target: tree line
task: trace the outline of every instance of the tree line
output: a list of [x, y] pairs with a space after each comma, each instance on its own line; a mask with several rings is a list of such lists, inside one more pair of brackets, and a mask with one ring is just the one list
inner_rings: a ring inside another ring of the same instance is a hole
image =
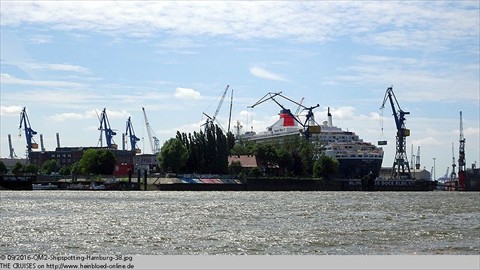
[[[258, 143], [246, 141], [236, 141], [234, 136], [230, 131], [225, 135], [220, 126], [211, 124], [203, 131], [191, 133], [181, 133], [177, 131], [176, 137], [167, 140], [163, 145], [157, 158], [160, 169], [165, 172], [179, 173], [222, 174], [228, 173], [255, 176], [263, 174], [271, 176], [332, 177], [338, 169], [338, 161], [324, 155], [323, 143], [317, 141], [308, 141], [300, 136], [287, 137], [277, 141]], [[228, 155], [255, 155], [263, 169], [258, 168], [248, 169], [244, 168], [237, 162], [228, 165]]]
[[228, 173], [228, 156], [235, 143], [234, 135], [230, 132], [225, 135], [221, 128], [217, 125], [210, 124], [206, 126], [205, 131], [201, 131], [192, 133], [181, 133], [177, 131], [176, 137], [168, 140], [164, 143], [157, 158], [159, 166], [164, 172], [183, 173], [202, 173], [200, 174], [210, 173], [221, 174]]
[[[182, 173], [215, 174], [230, 174], [239, 175], [243, 177], [264, 175], [268, 176], [315, 177], [331, 178], [338, 170], [338, 160], [325, 156], [322, 142], [312, 140], [308, 141], [300, 136], [293, 136], [270, 142], [256, 143], [248, 141], [236, 141], [234, 135], [229, 131], [226, 135], [218, 125], [209, 124], [204, 131], [189, 133], [177, 132], [175, 137], [168, 140], [163, 144], [157, 157], [158, 165], [163, 172]], [[12, 170], [12, 174], [28, 173], [35, 174], [39, 173], [43, 174], [76, 175], [82, 174], [112, 175], [116, 161], [114, 154], [109, 149], [89, 149], [84, 152], [80, 161], [72, 165], [61, 167], [56, 160], [49, 160], [43, 163], [41, 167], [31, 164], [23, 165], [17, 162]], [[255, 156], [259, 162], [259, 167], [253, 168], [245, 168], [238, 162], [227, 163], [230, 155], [234, 156], [249, 155]], [[0, 173], [4, 174], [9, 171], [0, 160]]]
[[[109, 149], [87, 149], [83, 154], [81, 159], [77, 162], [68, 166], [61, 166], [56, 159], [50, 159], [46, 161], [40, 166], [33, 164], [23, 164], [19, 162], [16, 163], [11, 170], [11, 174], [42, 174], [49, 175], [53, 173], [60, 175], [77, 175], [82, 174], [87, 175], [91, 174], [98, 175], [112, 175], [116, 161], [114, 154]], [[7, 174], [9, 171], [6, 165], [0, 160], [0, 174]]]

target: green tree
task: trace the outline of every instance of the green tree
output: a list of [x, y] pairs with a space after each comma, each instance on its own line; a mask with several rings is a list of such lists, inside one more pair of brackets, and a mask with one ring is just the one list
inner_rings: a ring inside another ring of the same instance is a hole
[[228, 156], [230, 151], [229, 146], [228, 139], [223, 132], [221, 128], [217, 125], [216, 126], [216, 152], [217, 162], [216, 164], [217, 166], [214, 171], [216, 173], [227, 173], [228, 169]]
[[8, 169], [4, 162], [2, 161], [0, 161], [0, 175], [2, 175], [8, 173]]
[[105, 149], [100, 149], [102, 150], [98, 150], [98, 167], [97, 167], [95, 172], [93, 173], [107, 175], [112, 175], [115, 168], [116, 160], [116, 159], [114, 155], [111, 150]]
[[24, 166], [19, 162], [17, 162], [12, 169], [12, 173], [16, 175], [17, 174], [19, 174], [23, 172]]
[[78, 175], [82, 173], [82, 169], [80, 163], [80, 161], [77, 162], [73, 164], [72, 163], [71, 169], [70, 171], [72, 175]]
[[240, 161], [233, 161], [229, 166], [229, 167], [231, 174], [236, 175], [238, 175], [241, 171], [242, 173], [242, 169], [243, 169]]
[[235, 144], [230, 151], [230, 155], [246, 155], [250, 154], [249, 150], [246, 148], [244, 144], [238, 143], [239, 144]]
[[291, 168], [292, 174], [296, 176], [303, 175], [305, 174], [305, 170], [301, 155], [300, 154], [298, 151], [294, 150], [292, 153], [292, 161]]
[[313, 170], [314, 177], [321, 177], [325, 179], [330, 179], [334, 177], [334, 176], [337, 172], [339, 164], [338, 160], [334, 158], [323, 155], [319, 159], [315, 161], [314, 165]]
[[42, 166], [41, 171], [44, 173], [49, 175], [50, 174], [53, 172], [58, 172], [60, 168], [58, 161], [53, 159], [52, 159], [45, 161]]
[[278, 163], [277, 147], [272, 144], [268, 143], [260, 143], [262, 144], [257, 144], [255, 150], [255, 154], [260, 160], [260, 161], [268, 167], [277, 165]]
[[79, 168], [78, 168], [81, 173], [86, 174], [97, 174], [112, 175], [116, 161], [115, 157], [112, 152], [108, 149], [88, 149], [83, 153], [82, 157], [78, 163]]
[[284, 148], [278, 148], [277, 151], [277, 155], [278, 165], [282, 170], [285, 175], [291, 168], [292, 164], [292, 157], [291, 153]]
[[165, 142], [162, 146], [159, 154], [157, 158], [161, 169], [166, 172], [170, 171], [176, 173], [183, 172], [184, 167], [188, 159], [188, 153], [186, 148], [182, 143], [181, 139], [177, 138], [172, 138]]
[[233, 133], [229, 131], [226, 136], [227, 142], [227, 148], [229, 152], [231, 151], [236, 144], [235, 143], [235, 137]]
[[39, 170], [39, 167], [37, 165], [33, 164], [29, 164], [23, 167], [23, 171], [24, 173], [33, 174], [37, 174]]
[[251, 169], [250, 168], [249, 175], [250, 175], [256, 178], [261, 176], [262, 174], [262, 170], [260, 168], [256, 167], [255, 167]]
[[70, 175], [72, 172], [72, 167], [74, 166], [62, 166], [58, 172], [61, 175]]
[[205, 132], [201, 131], [187, 134], [177, 131], [175, 138], [180, 141], [187, 151], [187, 159], [185, 164], [181, 169], [182, 172], [209, 173], [228, 173], [228, 167], [229, 143], [229, 138], [225, 136], [221, 128], [217, 125], [211, 124], [205, 127]]

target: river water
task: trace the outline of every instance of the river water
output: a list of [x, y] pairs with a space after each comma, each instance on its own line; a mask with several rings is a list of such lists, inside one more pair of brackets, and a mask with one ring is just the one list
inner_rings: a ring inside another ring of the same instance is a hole
[[222, 192], [66, 191], [0, 191], [0, 252], [6, 254], [44, 253], [53, 254], [103, 254], [212, 255], [216, 254], [235, 255], [245, 254], [252, 255], [401, 255], [424, 254], [472, 255], [480, 254], [480, 193], [442, 192]]

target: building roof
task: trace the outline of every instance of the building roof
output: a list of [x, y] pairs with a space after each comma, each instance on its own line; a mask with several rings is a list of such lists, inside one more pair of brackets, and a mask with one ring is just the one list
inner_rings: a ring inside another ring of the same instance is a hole
[[5, 158], [1, 158], [0, 161], [1, 161], [9, 168], [10, 168], [14, 167], [17, 162], [19, 162], [23, 165], [26, 165], [27, 163], [27, 159], [15, 159]]
[[229, 165], [236, 161], [240, 162], [241, 166], [245, 168], [252, 168], [259, 167], [261, 166], [256, 156], [252, 155], [234, 155], [228, 157], [228, 163]]

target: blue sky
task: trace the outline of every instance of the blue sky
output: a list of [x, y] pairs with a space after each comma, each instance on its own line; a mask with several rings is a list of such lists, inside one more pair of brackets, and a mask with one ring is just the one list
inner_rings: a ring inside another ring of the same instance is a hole
[[[120, 146], [127, 118], [131, 116], [137, 137], [145, 138], [139, 144], [144, 153], [150, 153], [141, 107], [145, 107], [151, 126], [162, 143], [178, 131], [193, 132], [204, 122], [203, 112], [212, 115], [227, 84], [234, 89], [232, 122], [240, 121], [244, 130], [262, 131], [277, 119], [279, 108], [273, 101], [251, 109], [247, 108], [268, 92], [282, 91], [284, 95], [299, 101], [303, 98], [305, 106], [320, 105], [315, 112], [317, 123], [326, 120], [327, 107], [331, 108], [334, 125], [356, 133], [366, 141], [389, 140], [385, 150], [384, 166], [392, 166], [395, 149], [395, 128], [390, 106], [383, 110], [383, 136], [381, 130], [381, 106], [386, 88], [392, 85], [401, 107], [411, 113], [406, 120], [412, 135], [407, 140], [409, 155], [412, 143], [415, 154], [421, 146], [421, 166], [430, 170], [436, 157], [436, 175], [441, 176], [452, 161], [452, 141], [458, 158], [459, 111], [463, 111], [467, 166], [476, 161], [480, 167], [480, 93], [479, 1], [471, 1], [180, 1], [122, 1], [118, 2], [100, 1], [1, 1], [1, 74], [0, 81], [1, 131], [0, 157], [9, 156], [7, 134], [12, 134], [15, 151], [19, 157], [25, 154], [25, 137], [18, 137], [19, 115], [22, 108], [26, 106], [33, 130], [43, 134], [46, 150], [54, 150], [56, 144], [55, 133], [60, 133], [61, 146], [97, 146], [99, 137], [97, 113], [106, 107], [112, 128], [119, 131], [114, 141]], [[227, 128], [229, 99], [227, 97], [217, 118]], [[285, 101], [284, 106], [295, 110], [296, 106]]]

